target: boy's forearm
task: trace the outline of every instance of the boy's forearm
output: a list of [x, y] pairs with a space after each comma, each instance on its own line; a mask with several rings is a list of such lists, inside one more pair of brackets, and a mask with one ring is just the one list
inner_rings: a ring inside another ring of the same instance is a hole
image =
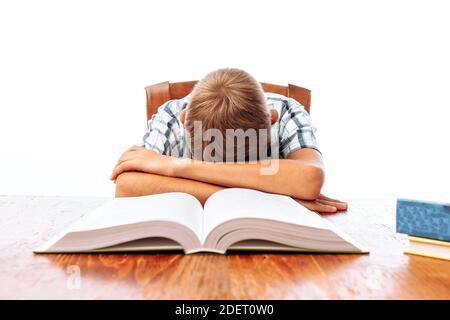
[[196, 197], [203, 205], [207, 198], [215, 192], [223, 189], [223, 187], [198, 181], [196, 181], [180, 178], [170, 177], [140, 172], [124, 172], [117, 177], [116, 182], [116, 197], [121, 197], [138, 196], [156, 194], [168, 192], [183, 192], [188, 193]]
[[308, 200], [315, 199], [319, 196], [324, 179], [323, 175], [323, 171], [320, 167], [300, 162], [296, 160], [283, 159], [278, 161], [278, 169], [272, 174], [262, 174], [264, 165], [258, 162], [254, 163], [210, 163], [198, 161], [192, 161], [186, 162], [176, 171], [176, 176], [184, 178], [227, 187], [237, 187], [257, 189], [262, 191], [287, 195], [295, 198]]
[[[196, 181], [157, 175], [140, 172], [123, 172], [116, 180], [116, 197], [122, 197], [139, 196], [157, 194], [167, 192], [183, 192], [188, 193], [194, 196], [204, 205], [209, 196], [218, 191], [224, 188], [219, 186]], [[334, 212], [338, 210], [346, 210], [347, 205], [326, 197], [320, 196], [323, 201], [318, 200], [314, 201], [308, 201], [296, 199], [300, 204], [314, 211], [327, 213]]]

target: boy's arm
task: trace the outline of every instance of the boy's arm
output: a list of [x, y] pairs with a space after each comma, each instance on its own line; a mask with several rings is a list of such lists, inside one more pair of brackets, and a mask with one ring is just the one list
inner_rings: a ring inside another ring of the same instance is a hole
[[162, 155], [150, 150], [138, 147], [133, 147], [122, 155], [112, 174], [111, 179], [115, 180], [118, 175], [127, 171], [138, 171], [171, 177], [188, 179], [228, 187], [237, 187], [250, 188], [268, 192], [282, 194], [304, 200], [314, 200], [318, 198], [324, 181], [324, 173], [322, 159], [320, 153], [313, 149], [305, 148], [293, 152], [288, 159], [272, 160], [273, 174], [261, 174], [269, 167], [261, 162], [247, 163], [209, 163], [201, 161], [195, 161], [188, 159], [180, 159]]
[[[139, 196], [163, 193], [168, 192], [184, 192], [194, 196], [204, 205], [205, 201], [214, 193], [220, 190], [224, 189], [224, 187], [219, 186], [197, 181], [179, 178], [169, 177], [146, 173], [129, 171], [130, 172], [124, 172], [117, 177], [116, 182], [116, 197], [122, 197]], [[317, 199], [308, 201], [295, 199], [300, 204], [311, 210], [322, 213], [333, 213], [340, 210], [347, 210], [347, 205], [337, 200], [320, 195]]]
[[116, 181], [116, 197], [122, 197], [139, 196], [164, 193], [167, 192], [184, 192], [195, 196], [203, 205], [208, 197], [217, 191], [224, 189], [224, 187], [192, 180], [158, 175], [140, 172], [128, 171], [130, 172], [124, 172], [117, 177]]
[[250, 188], [272, 193], [276, 193], [290, 196], [294, 198], [308, 200], [313, 200], [318, 198], [324, 181], [324, 172], [322, 160], [320, 153], [313, 149], [307, 149], [305, 148], [292, 153], [288, 159], [272, 160], [266, 164], [262, 162], [244, 163], [211, 163], [199, 161], [187, 161], [175, 167], [175, 176], [230, 187], [235, 187]]

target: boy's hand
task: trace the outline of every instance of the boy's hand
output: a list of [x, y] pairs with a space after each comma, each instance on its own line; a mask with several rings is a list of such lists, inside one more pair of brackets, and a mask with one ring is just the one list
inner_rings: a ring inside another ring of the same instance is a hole
[[162, 155], [154, 151], [137, 146], [133, 146], [124, 153], [122, 154], [115, 167], [110, 178], [112, 180], [116, 180], [117, 176], [126, 171], [138, 171], [168, 176], [173, 176], [176, 159], [169, 156]]
[[345, 211], [348, 207], [347, 203], [334, 199], [325, 196], [321, 194], [316, 200], [305, 200], [293, 199], [308, 209], [320, 213], [335, 213], [339, 211]]

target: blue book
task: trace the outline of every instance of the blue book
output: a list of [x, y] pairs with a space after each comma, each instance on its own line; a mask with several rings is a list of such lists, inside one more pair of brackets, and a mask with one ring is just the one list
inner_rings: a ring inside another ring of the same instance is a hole
[[421, 201], [402, 199], [397, 199], [396, 220], [396, 229], [398, 233], [404, 233], [413, 236], [421, 237], [445, 241], [450, 241], [450, 204], [447, 204], [435, 202]]

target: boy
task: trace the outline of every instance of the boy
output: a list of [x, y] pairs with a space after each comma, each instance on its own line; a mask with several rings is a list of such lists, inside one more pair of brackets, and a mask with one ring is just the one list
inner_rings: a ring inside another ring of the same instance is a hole
[[144, 135], [142, 146], [133, 146], [122, 155], [113, 171], [111, 178], [116, 182], [116, 197], [147, 195], [168, 192], [184, 192], [192, 194], [203, 204], [212, 193], [227, 187], [249, 188], [290, 196], [309, 209], [319, 212], [334, 212], [348, 208], [345, 203], [319, 194], [325, 178], [321, 154], [318, 150], [314, 134], [315, 128], [311, 125], [309, 115], [296, 100], [276, 94], [264, 93], [259, 83], [245, 71], [237, 69], [219, 69], [209, 74], [198, 82], [191, 93], [182, 99], [167, 101], [148, 122], [148, 132]]

